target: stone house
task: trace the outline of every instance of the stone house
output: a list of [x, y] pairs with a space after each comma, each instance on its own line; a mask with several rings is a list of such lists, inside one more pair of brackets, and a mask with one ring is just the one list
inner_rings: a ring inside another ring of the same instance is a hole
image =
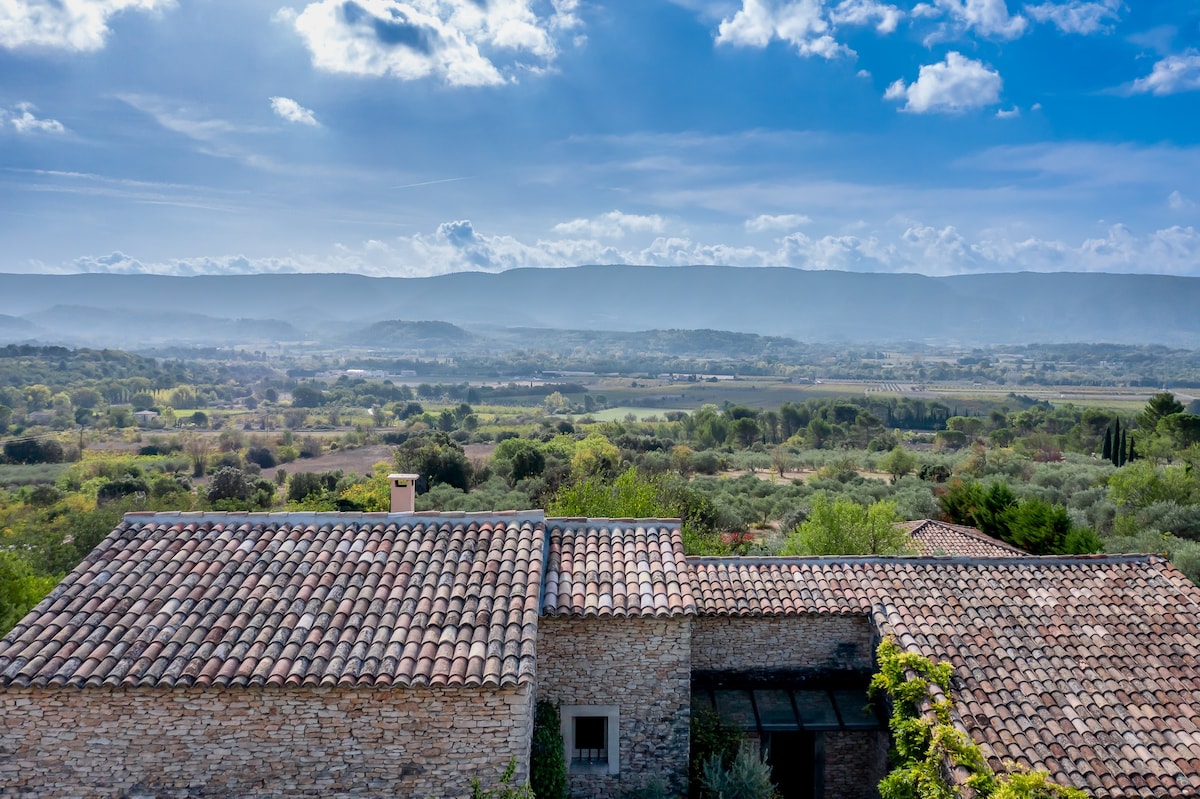
[[[1025, 557], [1008, 552], [903, 558], [697, 558], [684, 556], [678, 521], [553, 519], [528, 512], [479, 514], [132, 514], [0, 644], [0, 796], [461, 797], [474, 776], [489, 781], [515, 758], [519, 779], [527, 775], [533, 703], [542, 698], [559, 703], [573, 797], [614, 797], [655, 777], [682, 793], [687, 773], [689, 722], [694, 709], [713, 708], [760, 744], [787, 799], [871, 797], [886, 768], [887, 739], [880, 711], [866, 707], [865, 683], [881, 636], [954, 667], [955, 722], [978, 742], [994, 768], [1036, 767], [1099, 798], [1200, 794], [1200, 674], [1197, 669], [1200, 592], [1163, 559], [1153, 556]], [[945, 526], [921, 532], [945, 553], [987, 544], [970, 531]]]

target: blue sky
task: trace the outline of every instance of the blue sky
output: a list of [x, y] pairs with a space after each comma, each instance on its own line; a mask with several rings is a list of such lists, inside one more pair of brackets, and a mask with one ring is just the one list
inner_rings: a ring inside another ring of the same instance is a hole
[[1028, 270], [1137, 272], [1200, 275], [1200, 7], [1192, 0], [924, 0], [319, 0], [0, 0], [0, 271], [188, 274], [308, 271], [400, 276], [586, 263], [784, 265], [804, 268], [940, 274]]

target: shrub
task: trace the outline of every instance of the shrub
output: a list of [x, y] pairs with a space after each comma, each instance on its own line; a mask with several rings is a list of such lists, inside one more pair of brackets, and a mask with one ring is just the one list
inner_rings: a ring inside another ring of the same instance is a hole
[[508, 765], [499, 780], [499, 784], [496, 788], [484, 790], [478, 778], [473, 778], [471, 783], [472, 787], [471, 799], [536, 799], [535, 795], [531, 789], [528, 782], [518, 787], [511, 786], [511, 782], [516, 770], [516, 758], [510, 760]]
[[530, 759], [530, 785], [537, 799], [567, 799], [567, 776], [560, 714], [557, 705], [542, 699], [536, 704]]
[[705, 762], [703, 770], [703, 784], [708, 796], [714, 799], [775, 799], [778, 795], [772, 782], [770, 766], [753, 753], [749, 745], [743, 744], [730, 765], [725, 765], [720, 756], [714, 755]]
[[689, 798], [698, 799], [702, 796], [705, 765], [714, 758], [726, 766], [732, 766], [744, 740], [742, 733], [736, 728], [726, 725], [713, 708], [698, 708], [692, 713], [690, 730], [689, 783]]

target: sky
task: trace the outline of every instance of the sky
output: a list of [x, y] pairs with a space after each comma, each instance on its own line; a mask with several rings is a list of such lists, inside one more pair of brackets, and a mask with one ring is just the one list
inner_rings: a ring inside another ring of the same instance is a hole
[[115, 272], [181, 275], [286, 272], [340, 272], [403, 277], [587, 264], [774, 266], [937, 275], [1019, 271], [1097, 271], [1200, 276], [1200, 5], [1193, 0], [896, 0], [273, 0], [0, 0], [0, 271], [35, 273]]

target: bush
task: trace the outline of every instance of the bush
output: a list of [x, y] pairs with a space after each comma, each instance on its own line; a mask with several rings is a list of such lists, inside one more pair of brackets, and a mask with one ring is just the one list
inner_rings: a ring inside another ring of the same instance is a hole
[[537, 799], [567, 799], [567, 776], [560, 714], [557, 705], [542, 699], [536, 704], [530, 759], [530, 785]]
[[499, 780], [498, 787], [487, 790], [483, 789], [478, 778], [472, 778], [472, 786], [471, 799], [537, 799], [528, 782], [522, 786], [512, 787], [511, 781], [515, 773], [516, 763], [515, 757], [509, 763]]
[[732, 763], [727, 766], [717, 754], [705, 762], [703, 770], [703, 783], [706, 795], [712, 799], [775, 799], [778, 795], [772, 782], [770, 766], [753, 753], [749, 745], [743, 744], [734, 758]]
[[715, 710], [703, 707], [694, 709], [691, 717], [690, 732], [689, 776], [689, 798], [699, 799], [702, 795], [705, 765], [715, 758], [724, 766], [732, 766], [744, 740], [741, 731], [725, 724]]

